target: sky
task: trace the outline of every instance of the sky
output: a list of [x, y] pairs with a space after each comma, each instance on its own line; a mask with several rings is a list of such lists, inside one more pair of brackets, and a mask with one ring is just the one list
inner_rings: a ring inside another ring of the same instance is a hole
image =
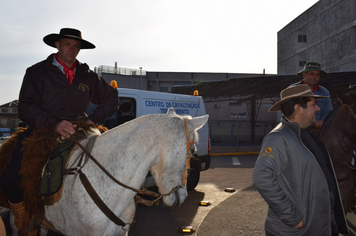
[[81, 50], [77, 58], [81, 62], [87, 63], [92, 70], [100, 65], [114, 66], [116, 61], [118, 67], [137, 69], [141, 67], [147, 71], [192, 72], [258, 73], [277, 74], [277, 32], [317, 2], [318, 0], [214, 0], [102, 0], [98, 1], [90, 0], [61, 1], [43, 0], [12, 0], [0, 2], [0, 106], [18, 98], [23, 78], [27, 68], [45, 59], [57, 50], [43, 43], [43, 37], [52, 33], [59, 33], [60, 29], [66, 27], [79, 29], [84, 39], [96, 45], [96, 49]]

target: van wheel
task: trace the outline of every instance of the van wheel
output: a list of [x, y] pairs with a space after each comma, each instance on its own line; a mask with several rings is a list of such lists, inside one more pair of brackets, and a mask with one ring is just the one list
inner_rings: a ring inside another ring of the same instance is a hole
[[187, 182], [187, 190], [192, 190], [197, 186], [200, 179], [200, 167], [197, 162], [192, 160], [190, 164], [190, 167]]

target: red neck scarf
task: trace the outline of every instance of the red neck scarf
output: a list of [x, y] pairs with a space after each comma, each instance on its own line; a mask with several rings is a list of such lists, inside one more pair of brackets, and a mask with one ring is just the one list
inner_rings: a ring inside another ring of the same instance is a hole
[[[312, 92], [314, 93], [318, 88], [318, 84], [317, 84], [313, 87]], [[306, 84], [303, 78], [302, 83], [302, 84]], [[315, 101], [316, 105], [317, 103], [317, 98]]]
[[[312, 92], [315, 92], [318, 88], [318, 84], [317, 84], [313, 87]], [[306, 84], [303, 78], [302, 83], [302, 84]]]
[[72, 82], [75, 76], [74, 70], [75, 70], [77, 64], [76, 59], [72, 67], [70, 68], [59, 59], [58, 54], [58, 52], [55, 56], [56, 60], [58, 61], [61, 66], [63, 66], [63, 70], [65, 73], [66, 78], [67, 78], [70, 84], [72, 84]]

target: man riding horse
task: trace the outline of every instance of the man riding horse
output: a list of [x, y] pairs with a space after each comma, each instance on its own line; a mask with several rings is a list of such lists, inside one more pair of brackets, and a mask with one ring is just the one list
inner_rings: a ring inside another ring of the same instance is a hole
[[327, 78], [329, 76], [327, 72], [323, 71], [320, 64], [316, 62], [306, 62], [303, 69], [297, 73], [297, 76], [303, 78], [303, 79], [298, 82], [291, 85], [292, 86], [303, 84], [307, 84], [312, 91], [316, 95], [327, 96], [323, 98], [317, 98], [317, 104], [321, 110], [316, 114], [316, 122], [310, 127], [314, 130], [319, 131], [323, 124], [325, 119], [329, 113], [332, 109], [332, 106], [330, 98], [330, 92], [324, 87], [319, 84], [319, 80]]
[[[51, 128], [60, 135], [66, 137], [75, 133], [75, 125], [72, 125], [71, 121], [85, 121], [89, 124], [96, 124], [101, 122], [106, 118], [112, 115], [117, 111], [119, 102], [117, 90], [112, 87], [95, 73], [89, 69], [87, 64], [79, 62], [76, 58], [81, 49], [92, 49], [96, 47], [93, 44], [83, 39], [79, 30], [68, 28], [62, 28], [59, 34], [49, 34], [42, 39], [46, 44], [57, 49], [59, 52], [49, 55], [47, 59], [32, 66], [27, 69], [23, 81], [19, 96], [18, 114], [20, 119], [28, 125], [27, 131], [19, 133], [18, 142], [10, 162], [0, 176], [0, 187], [4, 194], [8, 197], [12, 211], [15, 217], [14, 223], [19, 230], [19, 235], [26, 235], [30, 216], [25, 210], [23, 192], [21, 186], [22, 177], [18, 174], [21, 167], [21, 162], [23, 158], [22, 147], [22, 143], [26, 138], [30, 137], [33, 130], [45, 127]], [[89, 117], [85, 114], [90, 102], [98, 105]], [[36, 235], [36, 230], [34, 230], [27, 235]]]

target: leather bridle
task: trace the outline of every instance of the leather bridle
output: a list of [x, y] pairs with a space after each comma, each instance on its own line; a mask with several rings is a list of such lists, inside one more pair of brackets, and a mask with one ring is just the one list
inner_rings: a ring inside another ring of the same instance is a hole
[[[88, 179], [81, 169], [83, 168], [84, 156], [85, 155], [95, 163], [109, 178], [122, 187], [129, 189], [137, 193], [135, 196], [136, 203], [145, 204], [143, 205], [151, 206], [155, 203], [157, 206], [159, 203], [159, 201], [162, 197], [167, 196], [177, 191], [181, 188], [184, 188], [188, 177], [188, 171], [190, 168], [190, 161], [191, 155], [190, 150], [190, 146], [194, 144], [194, 140], [190, 141], [188, 125], [185, 119], [184, 121], [185, 123], [186, 135], [187, 139], [186, 146], [187, 153], [186, 154], [185, 168], [182, 180], [182, 184], [174, 187], [167, 193], [161, 194], [147, 190], [146, 188], [138, 189], [131, 187], [123, 183], [118, 180], [105, 169], [86, 149], [74, 136], [70, 135], [73, 140], [83, 151], [79, 160], [76, 168], [72, 168], [68, 170], [68, 173], [73, 174], [77, 172], [82, 183], [88, 193], [92, 199], [105, 215], [112, 221], [116, 224], [122, 227], [123, 230], [129, 230], [131, 226], [131, 223], [125, 223], [113, 213], [107, 205], [103, 202], [90, 183]], [[157, 198], [154, 200], [148, 200], [144, 199], [137, 195], [137, 194], [149, 196]], [[91, 137], [96, 139], [97, 136]]]

